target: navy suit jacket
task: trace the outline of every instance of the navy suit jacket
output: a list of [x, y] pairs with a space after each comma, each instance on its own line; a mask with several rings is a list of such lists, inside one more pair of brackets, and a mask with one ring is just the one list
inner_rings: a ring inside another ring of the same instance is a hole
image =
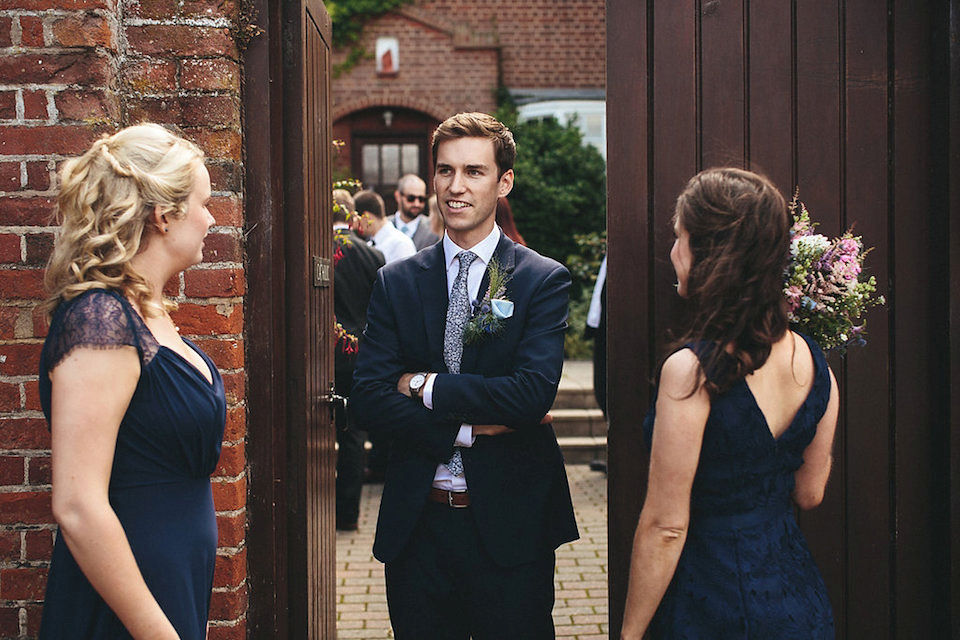
[[[505, 320], [502, 333], [464, 347], [460, 374], [449, 374], [442, 355], [448, 297], [443, 243], [438, 243], [409, 258], [389, 264], [379, 271], [368, 310], [365, 338], [358, 358], [350, 407], [359, 426], [389, 436], [391, 447], [373, 553], [382, 562], [390, 563], [405, 546], [426, 503], [437, 465], [450, 459], [460, 424], [506, 424], [517, 431], [497, 436], [478, 436], [462, 453], [473, 513], [485, 548], [499, 565], [508, 566], [529, 562], [578, 536], [563, 460], [552, 425], [539, 423], [554, 401], [562, 369], [570, 274], [564, 266], [502, 236], [493, 257], [512, 276], [506, 287], [506, 297], [515, 303], [513, 316]], [[404, 372], [438, 372], [433, 386], [433, 410], [397, 391], [397, 381]], [[487, 290], [488, 272], [481, 283], [480, 296]]]

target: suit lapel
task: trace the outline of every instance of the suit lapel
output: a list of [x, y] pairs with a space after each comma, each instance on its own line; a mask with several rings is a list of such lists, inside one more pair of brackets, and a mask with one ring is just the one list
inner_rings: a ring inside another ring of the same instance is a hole
[[422, 310], [429, 351], [432, 357], [436, 354], [441, 364], [443, 360], [443, 342], [448, 302], [446, 270], [442, 243], [438, 243], [416, 254], [414, 258], [423, 272], [417, 280], [417, 286], [420, 306]]
[[[501, 231], [501, 238], [493, 255], [491, 261], [497, 261], [503, 271], [510, 273], [515, 269], [515, 244]], [[473, 371], [482, 346], [486, 342], [481, 340], [469, 345], [465, 345], [461, 359], [461, 372], [467, 373]], [[482, 299], [486, 294], [489, 284], [490, 275], [488, 266], [483, 277], [478, 294], [478, 299]], [[508, 297], [510, 288], [508, 283], [507, 288]]]

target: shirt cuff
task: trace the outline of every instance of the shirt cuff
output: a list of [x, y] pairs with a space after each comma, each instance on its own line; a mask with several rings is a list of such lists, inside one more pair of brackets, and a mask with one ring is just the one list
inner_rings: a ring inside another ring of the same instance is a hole
[[437, 373], [430, 373], [427, 377], [422, 393], [422, 400], [425, 407], [432, 410], [433, 408], [432, 396], [433, 388]]
[[472, 425], [462, 424], [459, 430], [455, 443], [456, 446], [470, 448], [474, 442], [475, 438], [472, 431]]

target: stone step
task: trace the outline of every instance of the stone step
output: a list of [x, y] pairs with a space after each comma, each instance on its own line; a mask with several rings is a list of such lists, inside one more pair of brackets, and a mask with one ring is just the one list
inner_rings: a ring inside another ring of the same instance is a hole
[[562, 385], [559, 389], [553, 407], [555, 409], [600, 409], [595, 398], [592, 387], [588, 388], [567, 386]]
[[569, 437], [559, 437], [558, 441], [566, 464], [589, 464], [599, 460], [606, 461], [606, 437]]
[[606, 437], [607, 426], [602, 413], [599, 409], [552, 409], [551, 412], [553, 428], [558, 437]]

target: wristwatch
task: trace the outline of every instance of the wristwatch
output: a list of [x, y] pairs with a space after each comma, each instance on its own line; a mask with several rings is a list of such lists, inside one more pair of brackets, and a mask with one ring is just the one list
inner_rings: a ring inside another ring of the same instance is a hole
[[415, 398], [422, 400], [423, 389], [427, 379], [427, 373], [417, 373], [410, 379], [409, 386], [410, 395]]

